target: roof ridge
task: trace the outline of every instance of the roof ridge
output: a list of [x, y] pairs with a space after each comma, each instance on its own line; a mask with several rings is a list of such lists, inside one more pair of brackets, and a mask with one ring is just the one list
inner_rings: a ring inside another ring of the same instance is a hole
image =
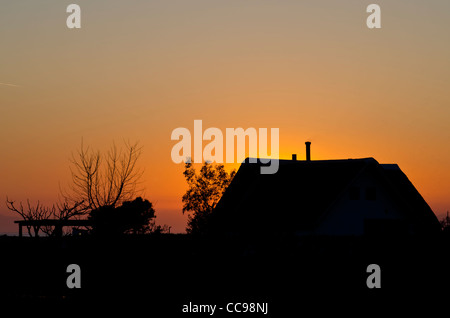
[[[250, 157], [246, 157], [242, 163], [242, 164], [246, 163], [267, 164], [259, 161], [262, 160], [277, 160], [281, 162], [298, 162], [302, 163], [306, 162], [311, 163], [335, 162], [339, 162], [360, 161], [373, 161], [379, 164], [377, 160], [375, 158], [371, 157], [358, 158], [336, 159], [312, 160], [309, 161], [305, 160], [279, 159], [267, 158]], [[256, 160], [256, 162], [251, 162], [251, 160]]]

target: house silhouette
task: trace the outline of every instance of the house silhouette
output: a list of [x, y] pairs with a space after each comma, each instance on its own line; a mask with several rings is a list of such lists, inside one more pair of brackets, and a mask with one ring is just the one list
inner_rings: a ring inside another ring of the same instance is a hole
[[255, 163], [248, 158], [243, 162], [233, 180], [218, 203], [211, 219], [211, 224], [215, 231], [231, 234], [243, 234], [286, 233], [301, 235], [325, 235], [340, 236], [424, 234], [440, 231], [439, 221], [429, 206], [397, 164], [380, 164], [373, 158], [310, 161], [310, 143], [306, 143], [307, 149], [307, 161], [298, 161], [295, 154], [291, 160], [279, 160], [279, 171], [274, 174], [260, 174], [260, 166], [263, 165], [258, 158]]

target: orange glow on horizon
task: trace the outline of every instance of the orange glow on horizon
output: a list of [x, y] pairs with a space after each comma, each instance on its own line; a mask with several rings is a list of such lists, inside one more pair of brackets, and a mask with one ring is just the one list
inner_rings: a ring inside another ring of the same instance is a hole
[[[3, 66], [0, 82], [14, 85], [0, 85], [0, 132], [2, 149], [0, 171], [0, 216], [11, 215], [3, 202], [6, 196], [17, 201], [39, 201], [50, 205], [58, 200], [59, 191], [70, 183], [69, 156], [79, 148], [81, 138], [94, 149], [107, 149], [112, 142], [139, 141], [143, 148], [140, 164], [145, 170], [143, 177], [144, 196], [155, 204], [158, 223], [172, 225], [172, 232], [183, 232], [187, 217], [182, 215], [181, 197], [186, 189], [182, 164], [173, 164], [170, 150], [177, 143], [169, 138], [176, 127], [192, 129], [195, 118], [203, 120], [203, 127], [232, 128], [280, 128], [280, 158], [289, 159], [295, 152], [299, 161], [305, 158], [305, 141], [311, 141], [312, 160], [374, 157], [379, 163], [397, 163], [440, 218], [450, 207], [450, 147], [450, 90], [450, 43], [443, 40], [448, 38], [450, 3], [441, 1], [431, 6], [416, 0], [409, 6], [394, 2], [380, 1], [383, 12], [383, 28], [370, 31], [365, 24], [366, 12], [353, 2], [323, 1], [320, 5], [313, 2], [289, 1], [284, 3], [232, 1], [161, 2], [118, 3], [104, 10], [103, 3], [79, 0], [87, 21], [80, 30], [68, 30], [57, 6], [28, 2], [25, 15], [21, 5], [12, 2], [1, 9], [0, 18], [9, 28], [1, 28]], [[0, 232], [11, 225], [0, 221]], [[239, 168], [239, 164], [226, 164], [227, 169]]]

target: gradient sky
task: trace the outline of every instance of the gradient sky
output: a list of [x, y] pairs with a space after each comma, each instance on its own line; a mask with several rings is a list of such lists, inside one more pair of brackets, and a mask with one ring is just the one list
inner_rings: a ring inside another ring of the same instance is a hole
[[[114, 141], [137, 140], [144, 146], [140, 165], [144, 168], [145, 197], [155, 203], [158, 223], [171, 225], [173, 232], [184, 232], [186, 217], [181, 214], [181, 198], [186, 188], [181, 165], [173, 164], [170, 155], [175, 141], [170, 140], [171, 131], [179, 126], [193, 130], [193, 119], [202, 119], [204, 127], [280, 128], [280, 157], [289, 158], [292, 152], [304, 159], [304, 141], [312, 140], [312, 159], [331, 159], [373, 157], [381, 163], [398, 163], [435, 212], [440, 218], [450, 207], [450, 2], [446, 0], [415, 1], [251, 0], [69, 1], [22, 0], [1, 2], [0, 18], [0, 232], [17, 231], [5, 203], [6, 195], [17, 201], [29, 199], [49, 204], [57, 200], [60, 185], [65, 188], [70, 182], [69, 159], [82, 140], [94, 148], [105, 149]], [[66, 27], [66, 6], [74, 2], [80, 5], [82, 12], [82, 29], [70, 30]], [[366, 6], [374, 2], [382, 7], [382, 29], [372, 30], [366, 27]]]

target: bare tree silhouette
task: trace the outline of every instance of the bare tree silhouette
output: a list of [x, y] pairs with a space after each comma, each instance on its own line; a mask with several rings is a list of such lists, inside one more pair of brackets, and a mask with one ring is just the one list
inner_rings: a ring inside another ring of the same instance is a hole
[[[31, 204], [29, 198], [27, 200], [26, 208], [21, 201], [17, 207], [15, 201], [10, 200], [7, 196], [6, 205], [9, 210], [16, 213], [21, 216], [22, 219], [26, 221], [35, 221], [51, 219], [66, 220], [83, 214], [84, 213], [82, 209], [80, 209], [83, 203], [81, 202], [75, 202], [74, 204], [70, 204], [66, 201], [60, 202], [50, 207], [42, 205], [39, 200], [35, 206]], [[53, 234], [54, 228], [50, 226], [44, 226], [37, 224], [32, 226], [30, 225], [26, 226], [29, 236], [38, 237], [40, 231], [49, 236]]]
[[[62, 199], [50, 207], [44, 206], [38, 201], [36, 205], [32, 205], [28, 199], [25, 207], [21, 201], [18, 206], [14, 201], [7, 198], [6, 203], [7, 208], [21, 216], [24, 221], [34, 221], [51, 219], [64, 220], [79, 218], [103, 207], [116, 207], [135, 198], [139, 192], [138, 187], [143, 171], [137, 168], [137, 162], [141, 154], [141, 148], [137, 143], [133, 144], [125, 143], [123, 148], [117, 148], [114, 143], [105, 156], [98, 151], [93, 151], [82, 143], [78, 153], [72, 155], [71, 165], [72, 183], [67, 194], [61, 188]], [[27, 226], [28, 234], [32, 236], [39, 236], [40, 231], [50, 236], [55, 229], [50, 226], [36, 225]]]
[[[27, 204], [26, 209], [23, 205], [21, 201], [17, 207], [14, 201], [12, 201], [7, 198], [6, 203], [7, 208], [12, 211], [20, 215], [24, 220], [28, 221], [48, 219], [50, 217], [55, 214], [56, 209], [54, 205], [51, 208], [41, 205], [39, 200], [36, 205], [32, 205], [27, 198]], [[26, 226], [28, 233], [31, 238], [31, 236], [38, 237], [39, 235], [39, 231], [41, 230], [45, 233], [50, 229], [44, 228], [38, 224], [33, 226]]]
[[73, 183], [70, 189], [70, 194], [64, 194], [65, 199], [73, 205], [77, 202], [82, 202], [80, 208], [85, 211], [90, 211], [106, 206], [116, 207], [126, 201], [130, 201], [140, 192], [138, 187], [143, 171], [137, 167], [137, 162], [142, 152], [142, 148], [137, 144], [124, 143], [124, 148], [118, 149], [114, 143], [106, 155], [102, 155], [99, 151], [94, 151], [87, 147], [82, 142], [79, 150], [76, 155], [72, 154], [72, 165], [71, 170]]

